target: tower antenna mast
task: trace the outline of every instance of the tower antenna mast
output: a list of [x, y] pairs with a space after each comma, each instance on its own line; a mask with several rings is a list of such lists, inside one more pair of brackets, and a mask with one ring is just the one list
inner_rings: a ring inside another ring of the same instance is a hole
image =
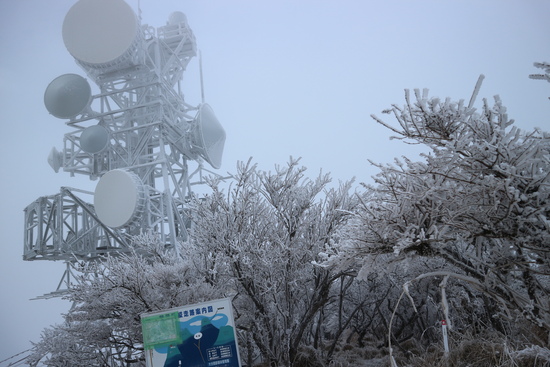
[[[166, 248], [177, 249], [177, 243], [187, 238], [189, 223], [189, 209], [187, 205], [191, 188], [189, 165], [197, 165], [200, 171], [205, 161], [216, 169], [220, 168], [226, 134], [211, 108], [204, 100], [201, 64], [201, 104], [193, 105], [185, 101], [179, 87], [188, 63], [197, 55], [196, 40], [184, 13], [173, 12], [165, 25], [157, 28], [141, 24], [141, 8], [138, 0], [138, 16], [124, 0], [80, 0], [71, 7], [63, 23], [62, 35], [66, 48], [89, 79], [76, 74], [66, 74], [54, 79], [46, 89], [44, 102], [49, 113], [64, 120], [69, 130], [64, 137], [63, 150], [52, 149], [47, 160], [56, 172], [61, 170], [72, 175], [84, 175], [98, 182], [94, 192], [64, 187], [56, 194], [40, 197], [25, 208], [24, 260], [63, 260], [68, 264], [66, 273], [78, 263], [91, 264], [104, 255], [125, 253], [132, 249], [132, 237], [145, 232], [158, 236]], [[89, 80], [96, 84], [101, 93], [93, 95]]]

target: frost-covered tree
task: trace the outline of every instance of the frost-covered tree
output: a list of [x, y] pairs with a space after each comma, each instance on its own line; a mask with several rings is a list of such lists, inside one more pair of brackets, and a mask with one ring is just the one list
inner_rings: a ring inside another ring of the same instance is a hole
[[[213, 286], [222, 284], [235, 292], [234, 305], [237, 316], [237, 326], [242, 336], [242, 344], [248, 364], [252, 362], [256, 351], [260, 360], [272, 366], [286, 366], [301, 365], [297, 362], [309, 358], [312, 365], [323, 365], [313, 361], [327, 357], [321, 348], [325, 334], [320, 331], [323, 325], [332, 325], [328, 332], [338, 335], [338, 323], [329, 324], [328, 319], [339, 315], [335, 302], [338, 298], [340, 281], [345, 273], [316, 266], [312, 262], [320, 260], [319, 253], [325, 252], [338, 242], [355, 203], [349, 193], [350, 184], [346, 183], [335, 189], [328, 188], [329, 177], [323, 174], [312, 180], [304, 176], [305, 168], [299, 166], [297, 161], [291, 159], [287, 166], [278, 166], [274, 172], [262, 172], [249, 163], [240, 165], [238, 171], [227, 192], [214, 183], [212, 195], [196, 202], [191, 241], [198, 250], [194, 260], [201, 265], [205, 276]], [[310, 351], [317, 344], [318, 351]]]
[[382, 271], [399, 270], [404, 276], [391, 286], [400, 287], [405, 280], [430, 271], [447, 271], [471, 277], [472, 282], [461, 286], [462, 306], [474, 312], [478, 306], [487, 311], [487, 324], [504, 318], [515, 319], [519, 314], [547, 332], [550, 326], [550, 134], [540, 130], [525, 132], [513, 126], [498, 96], [491, 108], [486, 99], [480, 112], [473, 107], [482, 79], [481, 77], [470, 102], [428, 98], [427, 92], [414, 91], [416, 101], [412, 102], [408, 90], [405, 96], [406, 104], [402, 107], [395, 106], [383, 112], [394, 115], [398, 125], [393, 126], [373, 115], [374, 120], [397, 134], [396, 138], [423, 145], [426, 149], [422, 162], [404, 158], [391, 165], [376, 164], [380, 170], [373, 185], [367, 185], [351, 237], [331, 261], [349, 266], [361, 258], [359, 276], [365, 280]]
[[[336, 272], [313, 264], [320, 259], [319, 253], [330, 251], [339, 240], [348, 218], [356, 203], [348, 193], [351, 183], [342, 184], [337, 188], [329, 188], [329, 175], [322, 175], [312, 180], [305, 177], [305, 167], [298, 167], [298, 161], [292, 159], [286, 167], [278, 167], [275, 173], [258, 171], [254, 165], [240, 165], [237, 174], [226, 183], [211, 182], [212, 194], [191, 201], [192, 225], [189, 241], [179, 246], [179, 254], [167, 253], [154, 235], [144, 234], [134, 238], [133, 252], [125, 255], [108, 257], [94, 270], [94, 276], [83, 277], [78, 285], [74, 286], [67, 298], [76, 305], [65, 315], [65, 323], [45, 330], [41, 341], [36, 344], [30, 364], [40, 361], [49, 366], [71, 366], [83, 363], [96, 366], [144, 365], [140, 314], [220, 298], [232, 296], [242, 356], [248, 365], [267, 363], [273, 366], [305, 365], [296, 363], [300, 360], [322, 366], [334, 351], [334, 347], [350, 320], [349, 306], [343, 307], [347, 289], [354, 280], [341, 271]], [[226, 194], [221, 186], [230, 187]]]
[[82, 276], [79, 283], [72, 287], [66, 298], [75, 305], [64, 315], [64, 323], [45, 330], [39, 342], [34, 345], [34, 352], [27, 361], [32, 365], [39, 361], [46, 366], [75, 366], [83, 364], [97, 366], [144, 366], [143, 347], [140, 317], [141, 313], [157, 311], [216, 298], [219, 294], [214, 288], [198, 277], [189, 260], [164, 250], [157, 237], [150, 234], [144, 234], [133, 238], [134, 251], [120, 256], [107, 257], [100, 265], [88, 270], [94, 276]]
[[546, 62], [537, 62], [533, 64], [536, 67], [544, 70], [544, 74], [532, 74], [528, 76], [532, 79], [534, 79], [545, 80], [549, 82], [550, 82], [550, 63]]

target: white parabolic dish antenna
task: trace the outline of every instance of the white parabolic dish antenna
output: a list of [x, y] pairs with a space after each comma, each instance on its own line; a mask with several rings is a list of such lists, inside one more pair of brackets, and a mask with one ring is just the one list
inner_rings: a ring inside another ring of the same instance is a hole
[[65, 45], [70, 54], [78, 60], [91, 64], [100, 64], [111, 63], [124, 56], [129, 50], [135, 41], [138, 33], [139, 27], [138, 19], [130, 6], [122, 0], [80, 0], [70, 8], [63, 22], [62, 34]]
[[71, 118], [83, 112], [89, 105], [91, 101], [91, 88], [86, 79], [76, 74], [64, 74], [54, 79], [47, 87], [44, 96], [44, 104], [49, 113], [58, 118], [66, 119]]
[[102, 223], [113, 228], [117, 228], [129, 225], [139, 217], [143, 211], [145, 204], [146, 196], [143, 184], [137, 175], [125, 170], [115, 169], [104, 174], [99, 181], [96, 187], [94, 195], [94, 205], [96, 214]]
[[195, 118], [195, 122], [197, 127], [194, 133], [193, 141], [196, 149], [201, 157], [203, 157], [213, 168], [218, 169], [221, 167], [224, 145], [226, 139], [226, 135], [225, 131], [215, 115], [212, 109], [208, 104], [204, 103], [199, 108], [199, 110]]
[[100, 125], [93, 125], [83, 130], [80, 137], [80, 146], [85, 152], [93, 154], [98, 153], [105, 149], [107, 147], [109, 140], [109, 134], [106, 128]]

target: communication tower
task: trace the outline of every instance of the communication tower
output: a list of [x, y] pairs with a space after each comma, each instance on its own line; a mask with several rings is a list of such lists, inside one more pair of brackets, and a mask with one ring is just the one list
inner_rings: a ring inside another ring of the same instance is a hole
[[[190, 60], [197, 55], [196, 39], [182, 12], [173, 12], [166, 25], [156, 28], [143, 24], [130, 6], [122, 0], [79, 0], [70, 8], [63, 22], [62, 35], [66, 48], [89, 78], [100, 90], [95, 96], [87, 79], [77, 74], [65, 74], [56, 78], [46, 87], [43, 103], [50, 114], [65, 121], [70, 130], [65, 134], [61, 151], [53, 148], [48, 157], [49, 164], [57, 172], [61, 169], [71, 175], [80, 174], [98, 182], [94, 193], [62, 186], [59, 193], [38, 198], [24, 209], [24, 260], [61, 260], [66, 262], [65, 283], [70, 282], [71, 263], [93, 261], [106, 254], [125, 252], [130, 249], [130, 237], [145, 231], [157, 234], [166, 247], [172, 247], [187, 236], [188, 222], [186, 203], [194, 183], [200, 183], [205, 162], [215, 169], [220, 168], [226, 134], [210, 106], [202, 101], [197, 107], [186, 103], [181, 88], [182, 76]], [[190, 161], [198, 166], [190, 173], [189, 168]], [[61, 291], [62, 280], [56, 292]]]

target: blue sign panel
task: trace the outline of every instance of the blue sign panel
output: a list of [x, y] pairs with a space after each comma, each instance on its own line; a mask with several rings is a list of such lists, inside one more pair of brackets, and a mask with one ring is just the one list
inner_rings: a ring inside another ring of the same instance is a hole
[[[231, 299], [222, 299], [203, 303], [176, 308], [159, 312], [144, 314], [141, 316], [147, 367], [240, 367], [240, 361], [231, 303]], [[172, 320], [177, 316], [177, 325], [176, 329], [168, 320]]]

